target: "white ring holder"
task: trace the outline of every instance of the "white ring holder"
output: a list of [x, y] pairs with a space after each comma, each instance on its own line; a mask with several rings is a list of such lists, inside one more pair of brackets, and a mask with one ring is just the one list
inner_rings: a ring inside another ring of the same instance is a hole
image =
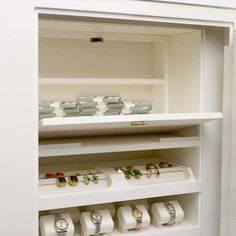
[[[82, 212], [80, 216], [81, 232], [82, 236], [87, 236], [94, 235], [96, 230], [96, 228], [95, 224], [91, 221], [90, 217], [91, 213], [90, 211], [86, 212]], [[109, 233], [113, 231], [114, 225], [114, 223], [109, 210], [105, 209], [106, 210], [95, 210], [98, 212], [102, 215], [102, 219], [100, 233], [103, 234]]]
[[[53, 215], [48, 215], [44, 216], [41, 216], [40, 219], [40, 226], [41, 236], [58, 236], [58, 234], [55, 228], [55, 216]], [[67, 214], [61, 214], [62, 217], [68, 222], [68, 226], [66, 236], [74, 236], [74, 225], [71, 218], [70, 214], [66, 213]]]
[[[118, 221], [118, 225], [120, 232], [125, 233], [129, 230], [134, 229], [136, 228], [137, 222], [133, 216], [133, 211], [131, 206], [123, 206], [118, 209], [117, 214]], [[151, 219], [145, 206], [143, 205], [136, 205], [138, 209], [140, 209], [142, 212], [143, 213], [142, 218], [142, 226], [141, 231], [143, 227], [144, 228], [148, 227], [150, 224]]]
[[[169, 223], [171, 217], [166, 208], [164, 202], [159, 202], [161, 203], [156, 203], [152, 205], [151, 210], [153, 218], [153, 225], [157, 227], [158, 227], [161, 225], [168, 224], [168, 221]], [[183, 221], [184, 219], [184, 212], [181, 206], [178, 201], [174, 200], [176, 201], [169, 201], [175, 208], [176, 213], [175, 214], [175, 223], [179, 223]]]

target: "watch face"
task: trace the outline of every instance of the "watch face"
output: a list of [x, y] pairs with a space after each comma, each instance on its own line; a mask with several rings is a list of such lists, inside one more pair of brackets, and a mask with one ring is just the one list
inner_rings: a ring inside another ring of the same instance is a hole
[[138, 219], [142, 218], [143, 213], [138, 209], [134, 209], [136, 210], [133, 210], [133, 214], [136, 219]]
[[68, 224], [66, 220], [64, 219], [58, 219], [60, 220], [56, 220], [55, 224], [57, 229], [60, 230], [66, 230], [68, 228]]
[[91, 218], [95, 221], [101, 221], [102, 219], [102, 215], [98, 212], [94, 212], [91, 214]]
[[171, 204], [170, 203], [169, 208], [171, 212], [175, 212], [175, 209], [173, 205]]

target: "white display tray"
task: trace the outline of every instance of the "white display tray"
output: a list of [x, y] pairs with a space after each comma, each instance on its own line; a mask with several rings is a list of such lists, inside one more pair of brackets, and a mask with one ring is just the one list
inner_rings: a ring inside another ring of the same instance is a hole
[[[158, 228], [152, 225], [151, 225], [145, 229], [143, 229], [139, 231], [130, 231], [126, 233], [122, 233], [118, 231], [117, 227], [114, 228], [113, 232], [105, 235], [106, 236], [160, 236], [188, 236], [200, 236], [200, 226], [197, 225], [190, 222], [186, 220], [185, 219], [182, 223], [171, 226], [162, 226], [158, 227]], [[76, 230], [76, 231], [74, 236], [81, 236], [79, 229], [77, 225]]]
[[153, 134], [147, 135], [129, 135], [101, 137], [89, 137], [69, 139], [68, 138], [65, 144], [65, 139], [49, 140], [44, 140], [40, 142], [39, 149], [39, 157], [67, 156], [71, 155], [92, 154], [102, 153], [117, 152], [134, 151], [153, 150], [164, 149], [179, 148], [196, 147], [200, 145], [200, 140], [198, 136], [186, 137], [182, 137], [160, 134], [159, 135]]
[[158, 114], [136, 115], [125, 115], [103, 116], [90, 116], [82, 117], [60, 118], [50, 118], [42, 119], [39, 123], [39, 135], [41, 138], [50, 137], [83, 136], [103, 135], [114, 134], [118, 135], [118, 134], [151, 133], [161, 132], [166, 131], [178, 129], [190, 126], [197, 125], [214, 120], [218, 120], [223, 118], [222, 113], [216, 113], [190, 113], [168, 114]]
[[[126, 179], [124, 174], [116, 172], [113, 167], [117, 167], [122, 163], [127, 166], [128, 162], [124, 161], [120, 162], [116, 161], [110, 163], [111, 166], [104, 167], [104, 163], [102, 162], [94, 164], [90, 162], [90, 166], [102, 172], [106, 175], [107, 179], [101, 181], [97, 184], [91, 183], [88, 185], [81, 183], [73, 187], [68, 185], [65, 187], [60, 188], [55, 185], [41, 186], [39, 188], [39, 210], [45, 210], [69, 207], [80, 206], [113, 202], [130, 200], [172, 195], [199, 192], [201, 191], [201, 184], [195, 177], [190, 167], [179, 166], [177, 167], [173, 167], [174, 171], [169, 172], [171, 168], [160, 169], [161, 174], [158, 178], [154, 175], [149, 179], [145, 175], [140, 177], [140, 179], [136, 179], [133, 177], [130, 179]], [[141, 162], [148, 163], [155, 160], [154, 164], [161, 160], [156, 158], [154, 159], [136, 160], [135, 164], [139, 166]], [[42, 173], [47, 173], [45, 168]], [[60, 169], [66, 171], [61, 166]], [[47, 172], [54, 171], [53, 169]], [[57, 169], [54, 167], [56, 172]]]

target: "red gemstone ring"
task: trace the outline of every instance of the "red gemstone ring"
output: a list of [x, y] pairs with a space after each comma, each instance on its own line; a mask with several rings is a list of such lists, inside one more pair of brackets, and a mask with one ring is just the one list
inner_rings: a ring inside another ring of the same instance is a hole
[[46, 178], [54, 178], [54, 174], [50, 173], [47, 173], [46, 176]]
[[56, 177], [60, 177], [64, 176], [64, 173], [60, 172], [58, 172], [54, 175], [56, 175]]

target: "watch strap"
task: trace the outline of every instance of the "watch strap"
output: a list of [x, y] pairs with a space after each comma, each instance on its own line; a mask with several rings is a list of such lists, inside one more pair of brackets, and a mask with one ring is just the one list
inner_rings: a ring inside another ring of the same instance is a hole
[[[55, 221], [59, 220], [64, 219], [59, 213], [55, 213], [54, 215], [55, 219]], [[56, 230], [58, 235], [61, 236], [66, 236], [67, 231], [61, 231], [57, 229]]]
[[100, 233], [101, 229], [101, 222], [95, 222], [95, 228], [96, 226], [95, 231], [95, 235], [98, 235]]
[[175, 208], [173, 204], [169, 202], [165, 202], [164, 204], [166, 209], [167, 209], [168, 214], [170, 215], [170, 219], [168, 223], [165, 225], [171, 225], [175, 223], [176, 221], [176, 212]]
[[[95, 234], [93, 235], [99, 235], [101, 230], [101, 225], [102, 221], [101, 220], [99, 221], [94, 221], [91, 216], [91, 219], [93, 223], [95, 226]], [[91, 210], [91, 214], [95, 213], [95, 211], [93, 210]]]
[[66, 236], [66, 233], [68, 232], [62, 231], [56, 233], [60, 236]]
[[[135, 229], [138, 230], [140, 230], [142, 227], [142, 217], [139, 219], [138, 220], [135, 216], [134, 218], [136, 221], [136, 225]], [[136, 205], [133, 204], [131, 205], [132, 211], [138, 210], [140, 211], [142, 210], [138, 209]]]

